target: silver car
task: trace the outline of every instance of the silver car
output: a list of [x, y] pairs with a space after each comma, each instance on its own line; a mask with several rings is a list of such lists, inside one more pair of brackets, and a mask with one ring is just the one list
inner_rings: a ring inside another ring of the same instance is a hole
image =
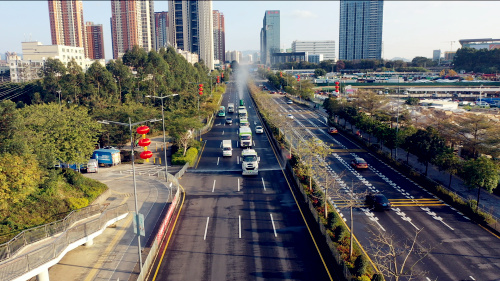
[[264, 132], [263, 129], [263, 127], [261, 126], [256, 126], [255, 129], [256, 134], [260, 134]]

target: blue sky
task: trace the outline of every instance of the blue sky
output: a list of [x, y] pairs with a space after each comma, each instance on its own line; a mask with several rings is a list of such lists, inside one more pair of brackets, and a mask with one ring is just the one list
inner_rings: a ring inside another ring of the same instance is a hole
[[[383, 58], [388, 59], [399, 57], [411, 59], [417, 56], [432, 57], [432, 51], [439, 48], [443, 51], [456, 50], [459, 46], [458, 39], [483, 38], [500, 38], [500, 18], [498, 14], [500, 7], [500, 1], [384, 1]], [[226, 29], [226, 50], [258, 50], [260, 29], [265, 10], [281, 10], [281, 47], [290, 48], [293, 40], [335, 40], [338, 47], [339, 19], [339, 1], [213, 1], [213, 9], [221, 11], [225, 15]], [[50, 29], [47, 1], [0, 1], [3, 27], [0, 36], [0, 54], [10, 51], [21, 53], [21, 41], [37, 40], [47, 45], [51, 44]], [[106, 59], [112, 59], [112, 51], [110, 27], [111, 7], [110, 1], [89, 1], [83, 0], [84, 20], [104, 25]], [[168, 1], [155, 1], [155, 11], [168, 11]]]

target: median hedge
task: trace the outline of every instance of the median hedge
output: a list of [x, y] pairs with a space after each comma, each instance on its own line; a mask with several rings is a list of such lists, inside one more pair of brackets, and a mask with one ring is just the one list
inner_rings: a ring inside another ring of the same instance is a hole
[[198, 154], [198, 149], [194, 147], [190, 147], [186, 152], [186, 156], [182, 156], [183, 152], [180, 148], [176, 153], [175, 152], [172, 156], [172, 165], [184, 165], [185, 163], [189, 163], [191, 167], [192, 166], [194, 165], [196, 158]]

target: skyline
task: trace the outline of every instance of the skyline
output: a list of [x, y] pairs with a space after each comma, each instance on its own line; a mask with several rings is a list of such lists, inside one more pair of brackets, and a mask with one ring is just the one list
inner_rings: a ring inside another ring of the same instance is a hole
[[[498, 38], [497, 27], [500, 23], [496, 13], [500, 8], [500, 2], [476, 1], [384, 1], [383, 32], [383, 45], [382, 58], [387, 59], [402, 57], [410, 60], [416, 56], [432, 57], [432, 51], [439, 49], [443, 52], [460, 48], [459, 39], [490, 38]], [[226, 50], [255, 51], [260, 50], [260, 29], [262, 25], [262, 19], [266, 10], [280, 10], [281, 18], [281, 48], [289, 49], [293, 40], [334, 40], [336, 44], [336, 55], [338, 59], [339, 23], [340, 1], [213, 1], [213, 10], [218, 10], [225, 15], [226, 43]], [[0, 40], [0, 52], [3, 56], [6, 51], [22, 53], [21, 42], [38, 40], [45, 45], [51, 45], [49, 13], [47, 1], [4, 1], [0, 4], [5, 17], [5, 21], [10, 23], [8, 32], [4, 32]], [[111, 1], [83, 1], [84, 22], [91, 21], [97, 24], [103, 24], [104, 31], [106, 59], [112, 59], [111, 30], [110, 26], [111, 8]], [[168, 10], [168, 1], [155, 1], [155, 12]], [[18, 21], [20, 13], [31, 21]]]

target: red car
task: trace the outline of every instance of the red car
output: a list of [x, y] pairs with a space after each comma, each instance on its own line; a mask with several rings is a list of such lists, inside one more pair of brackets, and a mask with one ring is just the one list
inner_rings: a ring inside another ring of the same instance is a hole
[[363, 169], [368, 168], [368, 165], [366, 161], [362, 158], [356, 157], [351, 161], [351, 165], [355, 168], [359, 169]]
[[335, 134], [339, 132], [338, 131], [335, 127], [330, 127], [329, 130], [330, 135], [331, 134]]

